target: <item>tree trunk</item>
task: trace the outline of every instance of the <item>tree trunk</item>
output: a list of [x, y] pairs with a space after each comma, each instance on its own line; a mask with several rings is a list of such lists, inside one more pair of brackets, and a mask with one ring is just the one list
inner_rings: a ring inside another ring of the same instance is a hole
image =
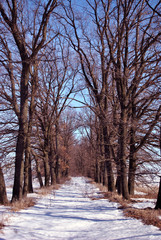
[[130, 195], [134, 195], [135, 184], [135, 180], [136, 166], [136, 161], [137, 161], [136, 157], [135, 146], [133, 145], [131, 145], [130, 148], [129, 166], [129, 170], [128, 183], [128, 187], [129, 193]]
[[51, 181], [51, 185], [57, 184], [56, 183], [56, 179], [55, 168], [54, 164], [55, 166], [54, 161], [54, 157], [52, 153], [50, 161], [50, 167]]
[[114, 190], [114, 179], [112, 165], [112, 158], [110, 149], [110, 145], [108, 137], [107, 126], [103, 126], [103, 130], [104, 146], [105, 162], [105, 168], [107, 169], [107, 173], [108, 177], [107, 176], [108, 187], [108, 191], [109, 191], [113, 192]]
[[36, 164], [36, 168], [37, 176], [40, 186], [41, 189], [43, 187], [43, 183], [42, 179], [40, 166], [37, 158], [33, 153], [35, 160]]
[[55, 171], [56, 179], [56, 183], [60, 183], [60, 168], [59, 157], [57, 153], [56, 158]]
[[127, 129], [126, 131], [127, 125], [127, 118], [126, 114], [125, 109], [122, 109], [121, 112], [121, 116], [119, 129], [120, 135], [119, 144], [120, 144], [119, 148], [120, 154], [119, 160], [120, 158], [121, 179], [122, 185], [122, 195], [125, 199], [129, 199], [128, 185], [127, 176], [126, 156], [126, 141]]
[[45, 178], [45, 186], [49, 186], [50, 184], [50, 169], [49, 162], [48, 153], [46, 150], [44, 153], [44, 164]]
[[99, 158], [101, 154], [101, 150], [100, 137], [100, 127], [99, 130], [97, 126], [97, 133], [96, 146], [99, 146], [96, 148], [96, 152], [95, 167], [95, 171], [94, 178], [95, 182], [100, 183], [100, 165]]
[[100, 183], [100, 165], [96, 156], [95, 170], [95, 181], [96, 183]]
[[[55, 129], [55, 141], [56, 147], [55, 145], [56, 151], [56, 161], [55, 168], [56, 182], [59, 183], [60, 183], [60, 168], [59, 155], [58, 150], [59, 152], [59, 142], [58, 138], [59, 130], [59, 126], [58, 119], [56, 120]], [[56, 115], [57, 117], [57, 112]]]
[[98, 159], [99, 157], [98, 164], [98, 181], [99, 183], [103, 183], [103, 169], [104, 153], [104, 145], [103, 134], [102, 125], [100, 121], [99, 122], [99, 126], [97, 139], [98, 145]]
[[[38, 84], [38, 63], [39, 62], [35, 61], [33, 65], [34, 67], [34, 73], [32, 77], [32, 82], [31, 80], [32, 85], [31, 98], [29, 110], [28, 130], [28, 132], [26, 141], [25, 158], [24, 178], [24, 187], [23, 192], [25, 196], [26, 196], [28, 192], [33, 192], [32, 179], [31, 159], [31, 140], [32, 126], [34, 114], [35, 108], [35, 98], [37, 90]], [[36, 59], [36, 57], [34, 58]]]
[[116, 185], [117, 193], [120, 195], [122, 195], [122, 186], [121, 173], [120, 164], [117, 160], [117, 174]]
[[[130, 99], [131, 107], [131, 120], [130, 137], [130, 146], [129, 163], [129, 168], [128, 185], [129, 193], [130, 195], [134, 195], [135, 183], [136, 163], [137, 165], [137, 155], [135, 146], [136, 142], [136, 98], [135, 100], [136, 92], [136, 85], [134, 85], [133, 90], [131, 94], [131, 101]], [[138, 35], [137, 33], [136, 44], [136, 59], [138, 54], [137, 50], [138, 46], [137, 45], [138, 39]], [[135, 70], [136, 74], [138, 70], [138, 65], [136, 64]], [[138, 27], [137, 25], [137, 29], [138, 31]]]
[[24, 180], [23, 195], [26, 196], [27, 196], [28, 191], [29, 175], [29, 167], [30, 151], [30, 142], [29, 144], [30, 140], [30, 136], [27, 136], [26, 143], [25, 156], [24, 171]]
[[50, 167], [51, 183], [51, 185], [55, 185], [56, 184], [56, 180], [55, 167], [55, 158], [54, 154], [55, 156], [54, 147], [54, 142], [53, 135], [54, 134], [50, 133], [50, 145], [49, 143], [50, 147], [49, 157]]
[[155, 209], [161, 209], [161, 176], [160, 178], [160, 182], [158, 194], [157, 200], [156, 204]]
[[104, 179], [104, 164], [101, 160], [100, 167], [100, 183], [102, 183], [103, 185]]
[[24, 165], [24, 156], [26, 144], [26, 139], [28, 131], [28, 90], [29, 70], [29, 64], [25, 63], [23, 63], [22, 73], [21, 78], [20, 97], [20, 109], [19, 128], [17, 140], [16, 151], [15, 168], [14, 183], [13, 190], [12, 201], [19, 200], [22, 198], [23, 193]]
[[1, 164], [0, 166], [0, 204], [4, 205], [8, 204], [7, 194], [6, 193], [6, 189], [5, 182], [2, 169]]
[[105, 161], [104, 166], [104, 185], [108, 187], [109, 187], [108, 182], [108, 163], [109, 162]]
[[15, 169], [14, 182], [13, 189], [12, 202], [18, 200], [20, 200], [22, 197], [23, 188], [23, 184], [24, 166], [24, 145], [25, 137], [23, 132], [22, 134], [20, 133], [24, 131], [20, 129], [23, 127], [20, 127], [19, 129], [18, 140], [17, 138], [16, 152]]
[[33, 193], [33, 187], [32, 174], [31, 158], [31, 154], [30, 153], [29, 163], [28, 176], [28, 193]]

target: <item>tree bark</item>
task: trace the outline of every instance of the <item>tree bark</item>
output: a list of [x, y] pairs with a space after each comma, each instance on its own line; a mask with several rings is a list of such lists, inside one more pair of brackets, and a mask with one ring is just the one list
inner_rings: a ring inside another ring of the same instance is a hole
[[51, 185], [57, 184], [56, 183], [56, 179], [55, 168], [55, 164], [54, 159], [55, 161], [54, 154], [53, 145], [52, 141], [54, 140], [50, 140], [50, 152], [49, 157], [50, 167], [51, 181]]
[[30, 152], [30, 148], [29, 144], [30, 146], [29, 140], [30, 142], [29, 137], [30, 136], [27, 136], [26, 143], [25, 155], [24, 170], [24, 181], [23, 194], [26, 198], [28, 191], [29, 175], [29, 164]]
[[35, 108], [35, 100], [38, 84], [38, 63], [36, 60], [33, 65], [34, 67], [34, 72], [32, 78], [31, 85], [32, 83], [31, 98], [29, 110], [28, 131], [26, 141], [25, 155], [25, 159], [24, 176], [24, 187], [23, 191], [25, 197], [26, 196], [28, 192], [33, 192], [32, 179], [31, 159], [31, 137], [33, 120]]
[[55, 168], [56, 182], [59, 183], [60, 181], [60, 168], [59, 155], [59, 151], [58, 153], [59, 149], [59, 142], [58, 138], [59, 130], [59, 125], [58, 120], [57, 113], [56, 111], [56, 116], [57, 120], [56, 118], [55, 129], [55, 143], [56, 147], [55, 145], [56, 153], [56, 161]]
[[130, 144], [130, 148], [129, 165], [129, 170], [128, 183], [128, 187], [129, 193], [130, 195], [134, 195], [135, 184], [135, 180], [136, 166], [137, 159], [136, 155], [135, 144], [135, 133], [133, 128], [131, 129]]
[[4, 205], [8, 204], [8, 202], [6, 190], [5, 182], [3, 173], [2, 168], [0, 163], [0, 204]]
[[32, 171], [31, 160], [32, 162], [31, 158], [31, 154], [30, 153], [29, 162], [28, 176], [28, 193], [33, 193], [33, 186], [32, 175]]
[[100, 183], [100, 165], [98, 161], [98, 159], [96, 156], [95, 169], [95, 182]]
[[28, 114], [28, 87], [29, 73], [29, 69], [30, 65], [29, 64], [25, 62], [23, 65], [22, 73], [21, 78], [20, 97], [21, 100], [20, 105], [20, 109], [19, 128], [17, 140], [16, 151], [15, 168], [14, 183], [13, 190], [12, 201], [19, 200], [21, 199], [23, 194], [24, 166], [24, 158], [26, 143], [26, 138], [28, 130], [28, 118], [27, 120]]
[[121, 169], [120, 162], [118, 159], [116, 164], [117, 166], [116, 165], [117, 169], [117, 174], [116, 185], [117, 193], [120, 195], [122, 195], [122, 182], [121, 178], [122, 180], [121, 175]]
[[40, 186], [41, 189], [43, 187], [43, 183], [41, 174], [41, 170], [40, 167], [39, 162], [35, 154], [33, 153], [36, 164], [36, 168], [37, 176]]
[[120, 147], [120, 164], [121, 174], [122, 190], [122, 194], [123, 198], [128, 199], [129, 199], [128, 185], [127, 176], [126, 156], [126, 147], [127, 129], [127, 121], [126, 110], [124, 109], [121, 110], [120, 127], [120, 141], [119, 139]]
[[155, 209], [161, 209], [161, 176], [160, 178], [160, 182], [159, 189], [158, 193], [157, 200], [156, 204]]
[[44, 154], [44, 164], [45, 178], [45, 186], [49, 186], [50, 184], [50, 169], [49, 162], [48, 151], [45, 151]]
[[113, 173], [112, 162], [112, 158], [110, 149], [110, 145], [109, 141], [108, 136], [107, 126], [103, 126], [103, 131], [104, 145], [105, 161], [105, 167], [107, 171], [107, 183], [108, 191], [109, 191], [113, 192], [114, 190], [114, 178]]

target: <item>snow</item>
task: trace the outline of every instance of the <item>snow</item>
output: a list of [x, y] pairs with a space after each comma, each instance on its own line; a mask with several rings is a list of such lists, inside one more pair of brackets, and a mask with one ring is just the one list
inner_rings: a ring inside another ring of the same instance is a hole
[[156, 199], [148, 199], [142, 198], [136, 198], [138, 199], [134, 199], [138, 201], [138, 202], [131, 205], [132, 207], [140, 209], [149, 208], [155, 208], [156, 203]]
[[[99, 190], [86, 179], [82, 177], [75, 177], [62, 186], [59, 190], [54, 191], [47, 195], [39, 196], [35, 194], [33, 195], [38, 198], [36, 205], [25, 210], [23, 210], [15, 213], [7, 211], [4, 216], [9, 216], [8, 224], [0, 235], [0, 240], [18, 240], [22, 239], [33, 240], [39, 239], [40, 240], [76, 240], [74, 239], [83, 240], [118, 240], [125, 239], [123, 240], [134, 239], [140, 240], [155, 239], [161, 239], [161, 232], [157, 227], [144, 225], [141, 221], [135, 219], [124, 217], [122, 210], [118, 209], [117, 203], [112, 203], [105, 199], [100, 199]], [[4, 207], [0, 208], [2, 214]], [[94, 199], [99, 198], [96, 200], [92, 200], [91, 197]]]

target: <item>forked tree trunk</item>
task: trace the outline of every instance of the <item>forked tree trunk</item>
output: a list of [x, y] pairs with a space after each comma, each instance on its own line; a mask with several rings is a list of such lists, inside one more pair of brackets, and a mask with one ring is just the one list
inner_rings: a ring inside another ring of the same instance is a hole
[[16, 151], [15, 168], [14, 183], [13, 190], [12, 201], [19, 200], [22, 198], [23, 192], [24, 169], [24, 156], [26, 144], [26, 139], [28, 131], [28, 118], [27, 120], [28, 114], [28, 89], [29, 71], [29, 67], [30, 65], [26, 63], [23, 63], [22, 75], [21, 77], [20, 100], [21, 98], [20, 107], [19, 130], [17, 140]]
[[33, 120], [35, 108], [35, 98], [37, 90], [38, 84], [38, 63], [36, 60], [33, 65], [34, 67], [34, 72], [31, 83], [32, 83], [31, 99], [30, 103], [29, 112], [28, 129], [27, 137], [26, 141], [25, 158], [24, 176], [24, 187], [23, 191], [25, 197], [26, 196], [28, 192], [33, 192], [32, 179], [31, 159], [31, 137]]

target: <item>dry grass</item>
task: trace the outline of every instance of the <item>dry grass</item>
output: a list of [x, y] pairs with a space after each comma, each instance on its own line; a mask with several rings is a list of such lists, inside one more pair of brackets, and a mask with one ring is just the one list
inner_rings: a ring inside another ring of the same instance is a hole
[[149, 225], [153, 225], [161, 229], [161, 220], [160, 218], [161, 214], [161, 210], [156, 210], [151, 208], [139, 209], [135, 208], [130, 206], [131, 203], [135, 202], [135, 203], [144, 201], [136, 198], [155, 199], [157, 199], [157, 193], [158, 189], [156, 187], [154, 188], [137, 188], [137, 191], [141, 193], [139, 193], [134, 195], [131, 200], [128, 201], [122, 198], [122, 196], [121, 196], [116, 193], [107, 192], [107, 188], [102, 185], [97, 183], [98, 184], [95, 184], [100, 190], [103, 195], [103, 197], [101, 198], [107, 199], [112, 202], [116, 202], [119, 203], [119, 207], [118, 208], [123, 210], [123, 212], [126, 217], [130, 217], [135, 218], [141, 220], [144, 224]]
[[60, 187], [60, 185], [58, 184], [54, 184], [56, 185], [52, 185], [48, 187], [43, 187], [39, 189], [38, 188], [36, 192], [41, 195], [47, 195], [51, 193], [51, 192], [59, 189]]
[[[137, 198], [142, 198], [153, 199], [157, 199], [158, 189], [155, 185], [155, 187], [139, 187], [137, 186], [135, 190], [137, 191], [135, 192], [141, 192], [136, 194], [132, 197]], [[141, 194], [142, 193], [144, 194]]]
[[[21, 210], [22, 209], [26, 209], [30, 207], [35, 205], [36, 202], [34, 198], [24, 197], [26, 198], [24, 198], [21, 200], [10, 203], [6, 206], [8, 206], [8, 210], [12, 212], [17, 212]], [[5, 227], [7, 222], [11, 215], [5, 214], [4, 213], [4, 217], [2, 213], [2, 215], [0, 221], [0, 230], [2, 233], [2, 229]]]
[[100, 183], [96, 183], [91, 181], [91, 183], [95, 185], [97, 189], [98, 187], [100, 191], [102, 193], [103, 192], [107, 192], [107, 187]]
[[161, 228], [161, 219], [159, 217], [161, 214], [161, 210], [149, 209], [151, 208], [143, 209], [127, 208], [128, 209], [124, 209], [124, 214], [125, 216], [134, 218], [139, 219], [145, 224], [148, 225], [153, 225], [159, 228], [160, 230]]
[[[124, 208], [128, 207], [128, 203], [129, 205], [130, 201], [128, 201], [122, 198], [122, 196], [117, 194], [116, 192], [109, 192], [107, 191], [107, 187], [102, 185], [103, 184], [98, 183], [94, 183], [96, 187], [98, 187], [100, 191], [103, 196], [104, 197], [99, 197], [102, 199], [107, 199], [111, 202], [116, 202], [120, 204], [120, 207], [118, 208]], [[94, 197], [93, 200], [95, 200]], [[97, 199], [99, 199], [98, 197]]]
[[22, 200], [16, 201], [10, 204], [10, 209], [8, 210], [15, 212], [20, 211], [22, 209], [26, 209], [30, 207], [35, 205], [36, 202], [34, 198], [31, 198], [28, 197], [24, 198]]
[[59, 189], [61, 185], [65, 183], [68, 184], [68, 182], [69, 182], [71, 178], [69, 177], [65, 177], [67, 178], [61, 178], [59, 184], [57, 184], [51, 185], [47, 187], [48, 186], [45, 186], [41, 188], [36, 189], [36, 193], [40, 194], [41, 195], [47, 195], [51, 193], [53, 191], [55, 191]]
[[69, 180], [70, 182], [70, 178], [64, 178], [62, 179], [61, 179], [59, 184], [56, 184], [48, 186], [49, 187], [45, 186], [44, 187], [37, 189], [37, 191], [36, 192], [41, 195], [45, 195], [49, 194], [54, 190], [55, 191], [59, 189], [62, 184], [67, 183], [67, 185]]
[[60, 180], [59, 184], [61, 185], [65, 183], [65, 184], [69, 184], [67, 183], [70, 182], [71, 178], [70, 176], [66, 177], [62, 177]]

